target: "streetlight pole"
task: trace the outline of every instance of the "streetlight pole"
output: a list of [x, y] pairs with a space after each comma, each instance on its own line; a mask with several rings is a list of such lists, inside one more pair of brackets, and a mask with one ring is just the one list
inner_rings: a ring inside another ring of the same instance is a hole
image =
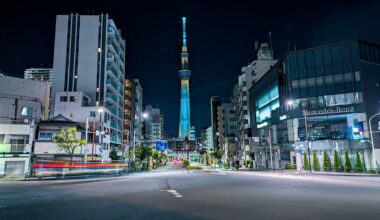
[[[310, 152], [310, 148], [308, 138], [308, 129], [307, 116], [307, 112], [306, 108], [302, 106], [304, 118], [305, 132], [305, 140], [307, 147], [308, 152], [309, 166], [309, 171], [311, 174], [312, 170], [311, 167]], [[292, 100], [288, 100], [287, 103], [287, 104], [292, 106], [291, 112], [292, 110], [293, 112], [293, 106], [294, 102]], [[298, 104], [299, 106], [301, 105], [299, 104]]]
[[270, 160], [271, 168], [273, 171], [273, 166], [272, 151], [272, 145], [271, 134], [271, 130], [270, 132], [271, 128], [271, 126], [268, 131], [269, 133], [268, 142], [269, 140], [270, 154]]
[[371, 139], [372, 151], [373, 169], [376, 170], [377, 170], [377, 167], [375, 159], [375, 152], [374, 143], [373, 134], [372, 130], [371, 121], [375, 116], [380, 115], [380, 113], [377, 113], [375, 114], [369, 118], [369, 123], [370, 133]]

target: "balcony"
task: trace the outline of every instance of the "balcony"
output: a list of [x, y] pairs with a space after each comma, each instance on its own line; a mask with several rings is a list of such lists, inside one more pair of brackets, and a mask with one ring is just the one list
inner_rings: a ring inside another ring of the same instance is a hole
[[116, 94], [117, 94], [118, 89], [117, 84], [113, 81], [109, 79], [106, 80], [107, 85], [110, 89], [111, 90]]
[[106, 98], [110, 98], [108, 99], [112, 100], [113, 103], [116, 107], [117, 105], [117, 97], [113, 94], [109, 92], [106, 93]]

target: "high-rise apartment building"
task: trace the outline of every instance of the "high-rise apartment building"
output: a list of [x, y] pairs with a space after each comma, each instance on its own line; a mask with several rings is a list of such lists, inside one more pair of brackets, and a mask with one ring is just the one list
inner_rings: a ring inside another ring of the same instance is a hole
[[67, 15], [58, 15], [56, 19], [55, 41], [54, 52], [52, 98], [53, 105], [52, 115], [56, 115], [61, 114], [71, 120], [75, 119], [84, 122], [87, 118], [94, 119], [93, 112], [100, 108], [104, 111], [97, 124], [101, 125], [100, 129], [111, 134], [109, 141], [111, 146], [117, 146], [122, 144], [123, 132], [124, 104], [125, 54], [125, 40], [121, 37], [121, 32], [117, 27], [114, 21], [110, 19], [108, 14], [94, 15], [88, 15], [71, 14]]
[[45, 82], [49, 82], [51, 85], [53, 81], [52, 76], [53, 78], [52, 68], [29, 68], [24, 71], [24, 79], [41, 81]]
[[211, 134], [212, 132], [211, 139], [211, 145], [213, 150], [219, 150], [219, 142], [218, 138], [219, 132], [218, 113], [218, 108], [221, 104], [220, 98], [218, 96], [214, 96], [210, 98], [210, 103], [211, 121]]
[[277, 62], [273, 58], [273, 54], [272, 50], [267, 43], [262, 43], [257, 53], [257, 59], [251, 62], [249, 65], [242, 67], [241, 74], [238, 79], [238, 84], [234, 87], [233, 96], [233, 102], [235, 107], [236, 121], [237, 137], [236, 150], [238, 153], [237, 158], [242, 164], [245, 160], [249, 160], [251, 159], [249, 155], [251, 151], [251, 147], [250, 145], [252, 134], [250, 122], [249, 95], [248, 91], [252, 86], [256, 82]]

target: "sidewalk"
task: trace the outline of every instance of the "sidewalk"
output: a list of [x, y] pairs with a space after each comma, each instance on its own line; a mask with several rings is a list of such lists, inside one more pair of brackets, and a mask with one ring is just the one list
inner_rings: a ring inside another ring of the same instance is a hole
[[260, 170], [244, 168], [242, 169], [228, 171], [226, 170], [228, 172], [248, 172], [267, 173], [271, 173], [287, 175], [306, 175], [304, 176], [311, 175], [316, 175], [335, 176], [355, 176], [374, 177], [380, 177], [380, 174], [359, 173], [355, 173], [353, 172], [349, 173], [345, 172], [333, 172], [317, 171], [313, 171], [310, 173], [309, 171], [289, 170]]
[[226, 170], [222, 168], [214, 168], [210, 166], [201, 165], [204, 172], [216, 172], [220, 173], [221, 172], [236, 173], [240, 172], [253, 173], [269, 173], [283, 175], [300, 175], [309, 176], [314, 175], [335, 176], [355, 176], [362, 177], [360, 176], [367, 177], [380, 177], [380, 174], [361, 173], [357, 173], [351, 172], [352, 173], [342, 172], [333, 172], [317, 171], [313, 171], [310, 173], [309, 171], [289, 170], [280, 169], [276, 170], [267, 170], [251, 169], [247, 168], [233, 169]]

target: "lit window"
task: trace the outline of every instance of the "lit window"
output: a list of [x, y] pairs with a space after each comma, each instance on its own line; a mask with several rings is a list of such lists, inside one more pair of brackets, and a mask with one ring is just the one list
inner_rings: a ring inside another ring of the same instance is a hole
[[32, 116], [33, 109], [31, 108], [33, 107], [23, 107], [21, 112], [21, 116]]
[[70, 96], [70, 102], [77, 102], [78, 97], [76, 96]]

